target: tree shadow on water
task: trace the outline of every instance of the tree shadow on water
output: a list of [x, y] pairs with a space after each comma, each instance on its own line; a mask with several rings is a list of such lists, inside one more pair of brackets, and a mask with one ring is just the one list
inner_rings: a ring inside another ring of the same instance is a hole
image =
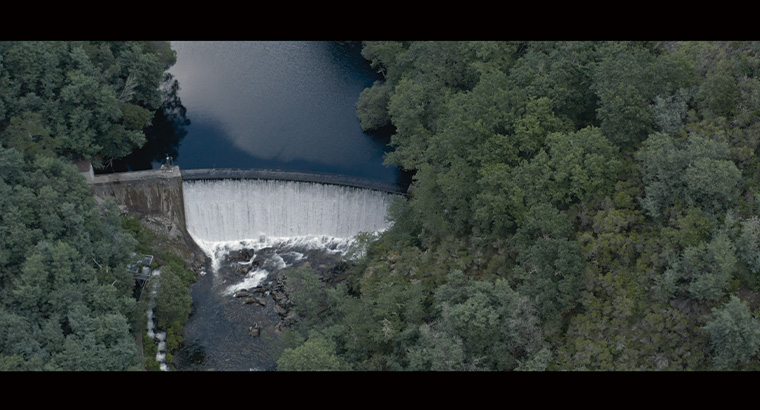
[[190, 121], [186, 116], [186, 109], [182, 104], [178, 95], [179, 84], [172, 74], [166, 72], [162, 86], [165, 90], [162, 106], [156, 112], [150, 125], [144, 129], [146, 140], [145, 144], [140, 148], [135, 150], [129, 155], [119, 159], [113, 159], [108, 166], [94, 171], [99, 174], [152, 169], [154, 163], [162, 164], [168, 156], [175, 160], [178, 156], [178, 149], [180, 143], [187, 133], [186, 126], [190, 125]]

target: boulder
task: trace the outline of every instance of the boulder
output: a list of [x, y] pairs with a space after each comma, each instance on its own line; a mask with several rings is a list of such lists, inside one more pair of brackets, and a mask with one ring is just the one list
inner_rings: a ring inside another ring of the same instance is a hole
[[[252, 253], [251, 255], [253, 257], [252, 262], [253, 266], [259, 266], [268, 260], [273, 255], [276, 253], [276, 249], [272, 248], [265, 248], [260, 250], [254, 257]], [[251, 260], [250, 256], [249, 258], [245, 260]]]
[[247, 290], [240, 290], [236, 292], [235, 291], [234, 297], [239, 298], [247, 297], [251, 295], [250, 294]]
[[281, 317], [285, 317], [288, 313], [288, 309], [283, 306], [279, 304], [276, 304], [274, 307], [274, 311]]
[[245, 248], [243, 249], [230, 251], [227, 255], [227, 259], [230, 261], [249, 261], [253, 256], [253, 250]]

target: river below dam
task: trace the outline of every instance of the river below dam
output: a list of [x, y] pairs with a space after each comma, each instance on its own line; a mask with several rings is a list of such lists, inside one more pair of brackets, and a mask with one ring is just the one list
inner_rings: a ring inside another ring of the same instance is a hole
[[175, 369], [183, 371], [267, 371], [276, 370], [276, 361], [284, 347], [282, 340], [283, 332], [292, 321], [289, 314], [290, 302], [285, 288], [287, 270], [307, 264], [322, 278], [333, 276], [350, 250], [355, 236], [362, 232], [378, 232], [387, 228], [386, 212], [397, 194], [352, 186], [281, 180], [244, 179], [240, 180], [217, 179], [213, 180], [187, 180], [183, 182], [185, 214], [188, 232], [208, 256], [208, 263], [198, 282], [191, 287], [193, 310], [185, 328], [183, 348], [173, 356]]
[[[309, 263], [323, 269], [329, 269], [340, 263], [340, 252], [303, 245], [283, 243], [258, 248], [239, 243], [231, 245], [234, 250], [219, 250], [217, 266], [208, 270], [192, 287], [193, 311], [185, 329], [183, 346], [174, 356], [173, 366], [179, 371], [276, 371], [276, 361], [285, 346], [282, 341], [284, 320], [278, 312], [283, 308], [278, 305], [283, 285], [283, 269], [294, 268]], [[238, 297], [243, 291], [249, 297]]]

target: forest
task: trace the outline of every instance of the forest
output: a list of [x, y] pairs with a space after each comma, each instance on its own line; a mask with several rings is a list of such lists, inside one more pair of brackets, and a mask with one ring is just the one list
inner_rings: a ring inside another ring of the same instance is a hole
[[300, 318], [278, 363], [278, 370], [439, 371], [730, 371], [758, 370], [760, 263], [760, 206], [757, 146], [760, 128], [760, 42], [648, 41], [377, 41], [365, 42], [362, 53], [384, 78], [363, 91], [355, 107], [364, 130], [390, 130], [392, 150], [385, 163], [415, 173], [407, 200], [398, 200], [390, 211], [391, 228], [379, 235], [363, 235], [346, 284], [323, 286], [308, 269], [293, 271], [290, 281]]
[[[367, 41], [361, 52], [383, 79], [361, 92], [355, 108], [363, 130], [389, 132], [392, 149], [384, 161], [414, 175], [407, 197], [396, 201], [389, 212], [390, 229], [378, 234], [362, 234], [356, 242], [343, 283], [327, 286], [307, 267], [290, 270], [287, 282], [298, 321], [286, 334], [287, 347], [277, 361], [279, 371], [746, 371], [760, 370], [760, 276], [760, 43], [746, 41]], [[125, 268], [133, 253], [153, 250], [155, 239], [133, 219], [123, 217], [114, 201], [96, 202], [72, 161], [87, 159], [97, 168], [108, 167], [151, 141], [146, 134], [155, 115], [166, 115], [166, 91], [177, 85], [166, 71], [177, 59], [167, 41], [79, 42], [0, 42], [0, 370], [114, 371], [155, 369], [156, 364], [141, 356], [136, 342], [146, 311], [134, 297], [134, 281]], [[181, 344], [181, 325], [190, 313], [189, 287], [192, 277], [178, 259], [165, 253], [158, 325], [169, 330], [173, 348]]]
[[98, 204], [73, 162], [84, 158], [100, 169], [133, 152], [147, 142], [146, 131], [155, 115], [164, 115], [165, 90], [174, 83], [166, 71], [177, 59], [168, 42], [50, 42], [0, 42], [0, 371], [120, 371], [158, 368], [154, 359], [140, 357], [136, 334], [145, 327], [147, 307], [135, 298], [135, 281], [127, 269], [134, 252], [157, 254], [164, 259], [156, 317], [160, 327], [169, 330], [168, 343], [176, 347], [181, 341], [181, 324], [190, 313], [189, 276], [184, 262], [152, 244], [155, 239], [132, 218], [125, 218], [113, 199]]

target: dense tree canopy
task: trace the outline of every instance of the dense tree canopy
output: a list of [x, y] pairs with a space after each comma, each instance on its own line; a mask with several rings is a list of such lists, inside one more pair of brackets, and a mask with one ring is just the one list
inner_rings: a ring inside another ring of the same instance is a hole
[[113, 199], [97, 204], [90, 189], [72, 161], [82, 159], [91, 160], [95, 166], [126, 155], [142, 145], [145, 139], [143, 131], [164, 99], [160, 86], [164, 79], [164, 72], [176, 59], [167, 43], [141, 42], [22, 42], [0, 42], [0, 370], [77, 370], [90, 371], [143, 369], [143, 363], [139, 357], [136, 335], [145, 316], [138, 309], [134, 294], [135, 280], [127, 270], [137, 243], [133, 236], [123, 229], [121, 213]]
[[361, 94], [356, 111], [364, 129], [390, 127], [393, 131], [387, 162], [415, 173], [408, 198], [393, 205], [389, 216], [394, 226], [367, 244], [365, 255], [354, 262], [347, 288], [324, 289], [312, 283], [312, 295], [322, 292], [319, 321], [306, 313], [297, 328], [294, 349], [327, 356], [325, 366], [343, 360], [356, 370], [653, 370], [755, 369], [758, 364], [757, 318], [759, 254], [757, 134], [760, 123], [760, 46], [755, 42], [428, 42], [374, 41], [364, 43], [363, 54], [384, 77]]
[[0, 139], [6, 147], [13, 147], [29, 155], [42, 151], [76, 160], [83, 159], [92, 160], [96, 167], [104, 162], [125, 156], [145, 143], [144, 129], [162, 103], [163, 96], [159, 86], [164, 80], [164, 72], [176, 61], [175, 53], [164, 43], [152, 42], [27, 42], [0, 42]]
[[0, 323], [0, 355], [5, 370], [126, 370], [139, 365], [132, 326], [136, 304], [132, 295], [134, 282], [126, 267], [130, 259], [135, 240], [122, 232], [119, 211], [113, 200], [97, 206], [88, 187], [73, 165], [61, 159], [40, 156], [32, 163], [25, 162], [21, 153], [12, 148], [0, 148], [0, 169], [4, 170], [0, 183], [3, 193], [0, 214], [0, 254], [0, 290], [2, 294], [0, 312], [4, 318]]

